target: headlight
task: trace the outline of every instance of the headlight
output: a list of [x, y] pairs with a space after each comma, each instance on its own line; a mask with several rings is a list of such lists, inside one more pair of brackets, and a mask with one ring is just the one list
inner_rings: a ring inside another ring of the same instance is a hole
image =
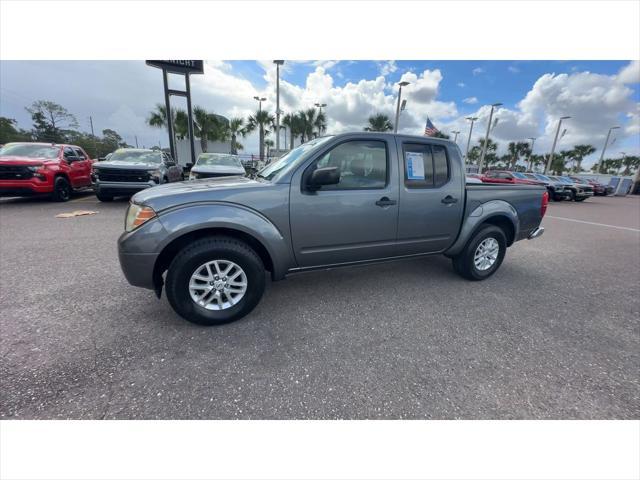
[[146, 206], [130, 203], [126, 216], [125, 223], [125, 231], [130, 232], [132, 231], [146, 222], [156, 217], [155, 211], [151, 208]]

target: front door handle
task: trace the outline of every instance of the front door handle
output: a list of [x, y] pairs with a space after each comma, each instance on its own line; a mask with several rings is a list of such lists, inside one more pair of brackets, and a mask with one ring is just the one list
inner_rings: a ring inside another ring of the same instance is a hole
[[442, 199], [441, 202], [444, 204], [452, 204], [457, 203], [458, 199], [451, 196], [452, 195], [448, 195]]
[[383, 197], [379, 200], [375, 202], [377, 206], [383, 207], [387, 206], [391, 206], [396, 204], [396, 200], [392, 200], [385, 196], [386, 197]]

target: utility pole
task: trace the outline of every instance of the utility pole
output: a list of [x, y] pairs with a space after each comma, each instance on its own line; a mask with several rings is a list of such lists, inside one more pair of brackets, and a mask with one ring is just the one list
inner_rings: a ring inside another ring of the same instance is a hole
[[454, 138], [454, 143], [457, 143], [457, 139], [458, 135], [460, 132], [461, 131], [453, 131], [451, 132], [455, 135]]
[[91, 132], [93, 140], [94, 150], [94, 158], [97, 158], [98, 154], [97, 149], [96, 137], [95, 137], [93, 124], [92, 120], [92, 116], [89, 116]]
[[530, 152], [529, 153], [527, 161], [528, 167], [527, 165], [527, 170], [530, 171], [531, 171], [531, 158], [533, 151], [534, 144], [536, 139], [536, 137], [530, 137], [529, 140], [531, 140]]
[[600, 158], [597, 164], [596, 165], [596, 169], [595, 173], [599, 175], [600, 171], [604, 157], [606, 149], [608, 145], [609, 140], [612, 130], [621, 128], [618, 126], [612, 126], [608, 131], [606, 138], [605, 143], [602, 150]]
[[277, 155], [280, 156], [280, 118], [279, 95], [279, 70], [280, 66], [284, 63], [284, 60], [273, 60], [276, 65], [277, 72], [276, 91], [276, 147]]
[[137, 135], [134, 135], [135, 139], [136, 148], [140, 148], [138, 146], [138, 142]]
[[482, 169], [487, 149], [489, 136], [490, 132], [492, 128], [492, 121], [493, 117], [494, 109], [502, 105], [502, 103], [496, 103], [491, 105], [491, 109], [489, 118], [484, 142], [478, 167], [478, 173], [482, 174]]
[[394, 128], [394, 133], [397, 133], [399, 120], [400, 110], [401, 97], [402, 87], [405, 86], [409, 85], [409, 82], [403, 81], [398, 83], [399, 87], [398, 97], [397, 102], [396, 114]]
[[[314, 105], [319, 108], [319, 115], [323, 114], [322, 113], [322, 108], [327, 106], [327, 104], [325, 103], [315, 103]], [[319, 133], [321, 134], [324, 133], [324, 129], [323, 127]]]
[[559, 119], [554, 139], [552, 146], [551, 152], [549, 156], [548, 160], [543, 173], [546, 174], [547, 172], [551, 167], [556, 146], [561, 126], [563, 120], [571, 118], [570, 116], [564, 116]]
[[468, 161], [468, 157], [473, 128], [474, 122], [479, 118], [477, 117], [466, 117], [467, 120], [470, 120], [470, 129], [466, 148], [465, 161], [465, 165]]

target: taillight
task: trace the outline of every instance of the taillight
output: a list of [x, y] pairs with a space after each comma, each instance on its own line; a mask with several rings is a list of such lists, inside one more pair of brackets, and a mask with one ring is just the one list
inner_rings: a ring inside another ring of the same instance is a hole
[[545, 217], [544, 216], [546, 212], [549, 200], [549, 195], [548, 191], [545, 190], [543, 193], [542, 199], [540, 213], [541, 211], [541, 217]]

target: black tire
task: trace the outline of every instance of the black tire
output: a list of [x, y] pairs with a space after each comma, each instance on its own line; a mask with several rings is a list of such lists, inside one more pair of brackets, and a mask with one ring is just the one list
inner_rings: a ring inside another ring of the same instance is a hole
[[569, 195], [566, 198], [567, 201], [574, 201], [576, 199], [575, 194], [573, 191], [569, 191]]
[[[505, 256], [507, 240], [504, 231], [499, 227], [492, 225], [486, 225], [478, 230], [473, 237], [469, 240], [461, 253], [452, 259], [453, 267], [456, 272], [465, 279], [476, 281], [484, 280], [494, 274], [500, 266]], [[489, 238], [492, 238], [496, 240], [499, 246], [498, 255], [492, 266], [485, 270], [481, 270], [476, 267], [474, 260], [475, 253], [480, 243]]]
[[581, 202], [585, 201], [588, 197], [581, 197], [579, 198], [575, 198], [576, 203], [577, 202]]
[[71, 185], [65, 177], [60, 176], [55, 178], [54, 183], [54, 188], [52, 196], [52, 199], [57, 202], [65, 202], [71, 199]]
[[[166, 292], [169, 303], [178, 314], [192, 323], [209, 326], [224, 324], [242, 318], [254, 309], [262, 297], [265, 286], [265, 269], [261, 259], [252, 248], [243, 242], [233, 238], [220, 236], [206, 238], [193, 242], [181, 250], [175, 257], [169, 266], [166, 281]], [[214, 260], [231, 261], [238, 265], [245, 273], [247, 280], [247, 289], [242, 298], [233, 306], [220, 310], [210, 310], [195, 303], [189, 292], [189, 283], [192, 275], [201, 265]]]
[[99, 201], [104, 202], [109, 202], [113, 201], [114, 197], [115, 196], [105, 194], [103, 193], [96, 193], [96, 196]]

